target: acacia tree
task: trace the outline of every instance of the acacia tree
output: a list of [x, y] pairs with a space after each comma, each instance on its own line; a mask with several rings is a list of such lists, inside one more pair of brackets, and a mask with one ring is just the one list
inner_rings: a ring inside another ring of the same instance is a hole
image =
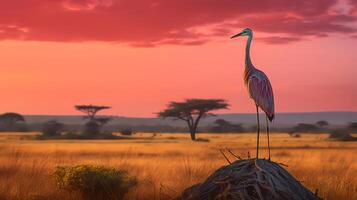
[[20, 114], [11, 112], [9, 112], [0, 115], [0, 122], [4, 125], [7, 130], [11, 130], [13, 129], [15, 124], [19, 122], [25, 122], [25, 118]]
[[108, 106], [104, 106], [88, 105], [75, 105], [75, 108], [80, 111], [86, 114], [90, 121], [95, 119], [96, 114], [100, 111], [105, 109], [109, 109], [112, 108]]
[[158, 113], [158, 116], [164, 118], [171, 118], [175, 120], [182, 120], [186, 122], [188, 126], [192, 141], [196, 139], [195, 133], [196, 134], [199, 121], [203, 118], [215, 115], [210, 111], [222, 109], [227, 109], [229, 105], [225, 100], [221, 99], [188, 99], [183, 102], [170, 102], [166, 109]]
[[96, 117], [96, 115], [99, 111], [107, 109], [108, 109], [112, 108], [108, 106], [86, 105], [75, 105], [75, 107], [77, 110], [82, 112], [86, 114], [85, 118], [90, 120], [86, 123], [85, 130], [86, 134], [90, 134], [91, 135], [96, 134], [100, 132], [100, 128], [112, 119], [108, 117]]

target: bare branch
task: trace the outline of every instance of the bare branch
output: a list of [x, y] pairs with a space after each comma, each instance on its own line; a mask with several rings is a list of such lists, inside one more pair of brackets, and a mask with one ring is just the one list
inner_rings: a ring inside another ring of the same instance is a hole
[[220, 152], [229, 164], [232, 164], [228, 158], [226, 156], [222, 150], [223, 149], [219, 149]]
[[226, 149], [229, 153], [235, 157], [240, 160], [243, 159], [241, 157], [233, 153], [230, 149], [226, 148]]

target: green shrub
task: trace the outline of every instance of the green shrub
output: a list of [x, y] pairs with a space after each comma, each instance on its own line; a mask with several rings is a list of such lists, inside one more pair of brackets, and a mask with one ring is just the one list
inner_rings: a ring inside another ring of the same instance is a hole
[[137, 182], [136, 178], [129, 176], [127, 172], [123, 170], [119, 170], [115, 168], [109, 167], [90, 165], [78, 165], [74, 166], [58, 166], [53, 173], [53, 176], [59, 188], [74, 192], [79, 192], [84, 199], [114, 199], [118, 200], [123, 199], [124, 195], [128, 192], [130, 188], [136, 186]]

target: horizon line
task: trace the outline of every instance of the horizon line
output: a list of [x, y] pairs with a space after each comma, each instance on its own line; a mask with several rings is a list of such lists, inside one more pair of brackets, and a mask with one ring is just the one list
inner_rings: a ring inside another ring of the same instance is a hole
[[[342, 110], [338, 111], [301, 111], [283, 112], [278, 112], [276, 113], [277, 115], [282, 114], [303, 114], [322, 113], [357, 113], [357, 111], [340, 111]], [[71, 117], [69, 116], [77, 117], [81, 117], [84, 115], [76, 114], [21, 114], [24, 116], [66, 116]], [[100, 115], [100, 114], [97, 116], [110, 116], [114, 117], [131, 118], [159, 118], [155, 116], [150, 117], [138, 116], [134, 116], [116, 115], [105, 115], [107, 114]], [[256, 115], [256, 113], [250, 112], [252, 113], [244, 112], [241, 113], [237, 112], [233, 112], [229, 113], [219, 113], [215, 115]], [[260, 114], [264, 114], [262, 111]]]

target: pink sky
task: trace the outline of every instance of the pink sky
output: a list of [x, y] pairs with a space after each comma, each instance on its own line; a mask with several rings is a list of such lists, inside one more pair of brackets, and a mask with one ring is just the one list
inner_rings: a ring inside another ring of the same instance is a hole
[[105, 114], [132, 116], [151, 116], [162, 109], [171, 100], [179, 101], [188, 98], [225, 98], [232, 104], [231, 109], [224, 112], [254, 112], [254, 106], [247, 93], [243, 81], [245, 38], [229, 39], [231, 35], [239, 32], [246, 27], [251, 27], [255, 32], [252, 49], [252, 62], [268, 75], [273, 85], [277, 112], [332, 111], [357, 111], [357, 67], [356, 63], [357, 33], [357, 1], [313, 0], [253, 0], [249, 1], [227, 0], [145, 0], [139, 1], [125, 0], [15, 0], [4, 2], [0, 8], [0, 87], [1, 95], [0, 112], [12, 111], [27, 114], [80, 114], [72, 108], [76, 104], [96, 104], [113, 106]]

